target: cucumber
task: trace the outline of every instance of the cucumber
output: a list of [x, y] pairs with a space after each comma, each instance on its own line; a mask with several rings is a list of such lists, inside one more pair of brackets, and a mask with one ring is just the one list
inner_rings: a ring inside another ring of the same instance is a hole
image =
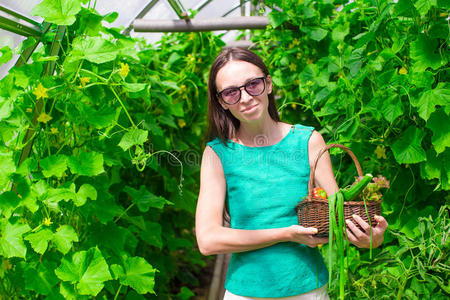
[[351, 201], [357, 197], [364, 189], [370, 182], [373, 178], [373, 175], [369, 174], [366, 174], [361, 181], [360, 181], [356, 184], [346, 189], [341, 189], [345, 201]]

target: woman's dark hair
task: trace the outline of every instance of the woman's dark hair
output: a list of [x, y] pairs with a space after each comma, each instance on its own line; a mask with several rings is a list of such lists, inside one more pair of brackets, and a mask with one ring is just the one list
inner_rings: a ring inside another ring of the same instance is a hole
[[[260, 57], [253, 52], [247, 49], [235, 47], [224, 49], [220, 54], [219, 54], [212, 65], [209, 75], [208, 88], [208, 121], [207, 142], [217, 137], [225, 144], [228, 139], [234, 137], [240, 126], [240, 121], [233, 116], [229, 110], [226, 110], [220, 105], [217, 93], [216, 79], [218, 71], [230, 61], [244, 61], [252, 64], [261, 69], [265, 76], [269, 75], [268, 69]], [[276, 107], [273, 92], [268, 95], [269, 102], [268, 109], [270, 117], [277, 122], [281, 122]]]

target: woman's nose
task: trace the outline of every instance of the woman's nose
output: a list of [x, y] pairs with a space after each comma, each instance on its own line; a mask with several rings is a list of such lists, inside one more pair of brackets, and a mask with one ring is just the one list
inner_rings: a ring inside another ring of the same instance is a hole
[[246, 101], [252, 98], [252, 96], [244, 89], [246, 88], [242, 88], [241, 91], [241, 102], [244, 101]]

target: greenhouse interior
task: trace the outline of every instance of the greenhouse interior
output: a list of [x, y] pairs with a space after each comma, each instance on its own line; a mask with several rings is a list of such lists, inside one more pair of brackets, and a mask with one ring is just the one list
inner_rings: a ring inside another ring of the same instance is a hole
[[[448, 299], [450, 295], [450, 50], [450, 2], [446, 0], [238, 0], [0, 0], [0, 299], [154, 299], [207, 300], [300, 297], [307, 292], [322, 291], [321, 299]], [[249, 129], [288, 130], [286, 135], [258, 135], [250, 142]], [[285, 156], [283, 151], [299, 135], [304, 143]], [[226, 142], [236, 146], [228, 149], [231, 161], [217, 151]], [[251, 60], [223, 54], [256, 56], [265, 67]], [[208, 166], [211, 152], [220, 166]], [[326, 171], [334, 185], [323, 182]], [[254, 69], [265, 77], [249, 77]], [[240, 111], [250, 101], [256, 105]], [[287, 265], [296, 258], [301, 264]]]

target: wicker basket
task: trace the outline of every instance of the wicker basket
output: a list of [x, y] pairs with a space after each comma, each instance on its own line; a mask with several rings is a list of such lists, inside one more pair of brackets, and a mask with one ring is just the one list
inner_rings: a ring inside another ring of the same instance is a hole
[[[314, 186], [314, 175], [317, 164], [321, 156], [331, 148], [337, 147], [346, 151], [352, 159], [357, 169], [358, 176], [363, 176], [360, 164], [351, 150], [343, 145], [337, 144], [330, 144], [322, 148], [318, 154], [312, 167], [310, 175], [308, 191], [308, 198], [298, 203], [296, 207], [299, 225], [306, 227], [313, 227], [318, 229], [318, 232], [316, 236], [323, 237], [328, 236], [329, 228], [329, 217], [328, 200], [320, 198], [314, 197], [312, 193]], [[348, 219], [353, 221], [352, 215], [355, 214], [360, 216], [364, 221], [368, 223], [368, 219], [366, 213], [364, 203], [363, 201], [346, 201], [344, 204], [344, 216], [346, 220]], [[381, 215], [381, 200], [379, 201], [366, 201], [367, 211], [369, 215], [372, 226], [375, 226], [377, 222], [374, 218], [374, 215]], [[358, 223], [354, 222], [358, 228], [362, 230]]]

